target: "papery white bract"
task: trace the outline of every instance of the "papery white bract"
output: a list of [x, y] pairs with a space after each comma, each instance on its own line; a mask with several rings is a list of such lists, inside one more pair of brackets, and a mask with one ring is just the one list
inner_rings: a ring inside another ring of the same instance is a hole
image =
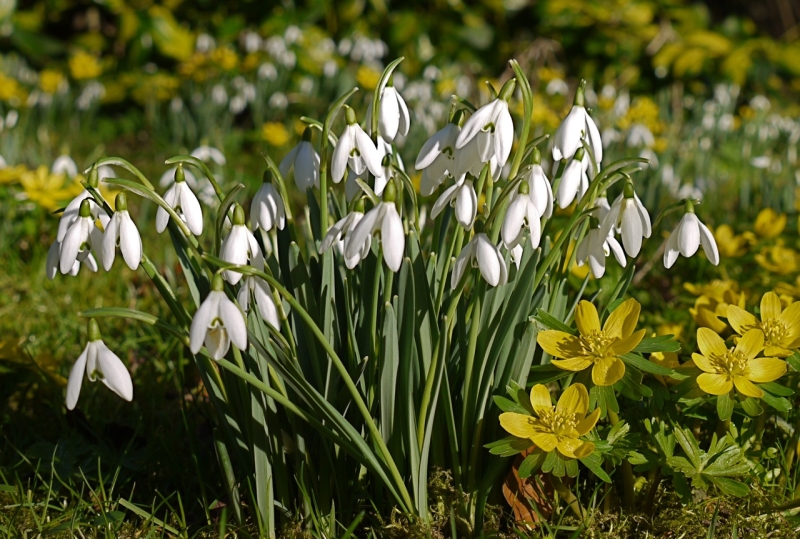
[[[228, 352], [231, 342], [240, 350], [247, 350], [247, 332], [245, 320], [241, 310], [231, 301], [221, 289], [221, 282], [212, 284], [212, 290], [198, 309], [192, 321], [190, 332], [190, 349], [193, 354], [198, 354], [204, 343], [213, 359], [219, 360]], [[215, 274], [215, 281], [219, 278]]]
[[434, 204], [431, 211], [431, 218], [436, 218], [448, 204], [455, 208], [455, 214], [457, 222], [464, 228], [468, 230], [471, 228], [477, 214], [478, 204], [478, 199], [473, 184], [472, 180], [465, 180], [465, 176], [461, 176], [455, 184], [447, 189], [442, 193]]
[[[304, 133], [303, 140], [296, 145], [284, 158], [281, 162], [279, 166], [280, 173], [285, 179], [291, 170], [294, 169], [294, 180], [297, 187], [304, 192], [311, 187], [319, 187], [320, 156], [314, 148], [310, 140], [310, 127], [306, 131], [307, 135]], [[308, 135], [309, 140], [305, 140]]]
[[581, 140], [586, 140], [598, 164], [602, 161], [603, 155], [602, 141], [598, 128], [584, 106], [584, 92], [583, 83], [577, 90], [573, 107], [557, 129], [553, 141], [552, 155], [555, 162], [572, 158], [578, 149], [582, 146]]
[[616, 231], [621, 234], [623, 247], [629, 256], [636, 257], [639, 253], [643, 238], [649, 238], [652, 232], [649, 214], [644, 206], [628, 184], [626, 188], [627, 193], [621, 194], [612, 205], [602, 224], [603, 228], [609, 228], [613, 226]]
[[455, 123], [448, 123], [444, 128], [438, 131], [426, 141], [419, 153], [415, 163], [415, 169], [423, 171], [420, 182], [420, 193], [424, 196], [430, 196], [435, 190], [449, 175], [453, 175], [456, 154], [455, 143], [461, 128]]
[[117, 245], [119, 245], [123, 258], [130, 269], [136, 270], [141, 262], [142, 254], [142, 241], [138, 230], [127, 210], [127, 205], [124, 193], [119, 193], [117, 197], [115, 206], [117, 209], [106, 226], [102, 241], [102, 260], [104, 268], [109, 272], [115, 259]]
[[[189, 229], [194, 235], [199, 236], [203, 230], [203, 218], [201, 206], [196, 196], [189, 186], [183, 173], [183, 169], [180, 165], [176, 171], [176, 180], [169, 188], [164, 195], [163, 199], [179, 216], [186, 224]], [[165, 209], [159, 206], [156, 215], [156, 219], [155, 223], [157, 232], [161, 233], [166, 229], [170, 216]]]
[[464, 148], [471, 140], [477, 139], [480, 161], [484, 163], [489, 162], [491, 157], [495, 157], [500, 168], [504, 166], [510, 154], [514, 133], [513, 122], [508, 107], [508, 102], [499, 98], [480, 108], [467, 119], [456, 140], [456, 149]]
[[237, 295], [237, 301], [245, 313], [249, 312], [250, 298], [252, 294], [255, 299], [256, 307], [261, 318], [278, 330], [280, 329], [280, 323], [277, 309], [272, 296], [272, 290], [266, 280], [256, 276], [247, 276]]
[[478, 267], [484, 280], [491, 286], [506, 284], [508, 276], [507, 269], [504, 258], [497, 247], [489, 239], [485, 233], [479, 233], [474, 235], [468, 244], [464, 247], [454, 263], [451, 279], [451, 289], [456, 288], [468, 266]]
[[405, 246], [405, 236], [402, 221], [395, 206], [394, 201], [389, 202], [382, 202], [365, 214], [345, 240], [344, 254], [346, 259], [352, 259], [363, 251], [367, 238], [379, 231], [384, 260], [389, 268], [393, 271], [398, 271], [402, 263]]
[[[251, 265], [259, 269], [263, 268], [263, 256], [260, 248], [253, 234], [244, 224], [244, 213], [240, 205], [235, 204], [234, 208], [233, 225], [229, 233], [223, 241], [221, 245], [219, 257], [226, 262], [237, 265], [246, 265], [249, 261]], [[224, 279], [230, 283], [235, 285], [242, 279], [242, 273], [226, 269], [223, 273]]]
[[103, 384], [124, 400], [131, 401], [133, 394], [132, 380], [128, 371], [118, 356], [111, 351], [99, 337], [99, 333], [95, 319], [90, 319], [89, 341], [70, 371], [66, 393], [66, 406], [68, 410], [74, 409], [80, 394], [84, 373], [88, 376], [89, 380], [93, 382], [99, 378]]
[[273, 184], [268, 181], [265, 173], [265, 180], [253, 198], [251, 205], [251, 223], [254, 230], [260, 227], [266, 231], [270, 231], [275, 225], [279, 229], [283, 229], [285, 225], [285, 210], [284, 203], [278, 191]]
[[368, 170], [375, 176], [381, 176], [381, 154], [369, 136], [355, 121], [355, 115], [349, 107], [345, 109], [348, 117], [348, 123], [334, 150], [331, 167], [331, 178], [336, 184], [344, 178], [345, 171], [348, 166], [357, 176]]
[[715, 238], [707, 226], [703, 224], [692, 210], [686, 212], [676, 227], [670, 235], [667, 241], [663, 257], [665, 268], [671, 268], [680, 254], [687, 258], [693, 256], [701, 245], [706, 256], [714, 265], [719, 265], [719, 253]]

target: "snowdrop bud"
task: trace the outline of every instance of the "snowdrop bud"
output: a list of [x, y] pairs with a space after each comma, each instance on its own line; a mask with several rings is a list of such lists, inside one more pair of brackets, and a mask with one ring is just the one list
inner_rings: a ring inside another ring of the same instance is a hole
[[706, 256], [714, 265], [719, 265], [719, 252], [714, 236], [706, 226], [695, 215], [692, 201], [688, 199], [685, 203], [685, 214], [677, 226], [670, 235], [666, 244], [663, 260], [666, 268], [671, 268], [680, 254], [687, 258], [693, 256], [701, 245]]
[[134, 270], [138, 268], [142, 255], [142, 244], [140, 235], [127, 210], [127, 199], [125, 193], [121, 192], [115, 197], [115, 211], [105, 229], [102, 240], [102, 260], [104, 268], [108, 271], [112, 267], [116, 254], [116, 248], [118, 244], [124, 260], [130, 269]]
[[[251, 204], [251, 222], [254, 230], [260, 227], [265, 231], [270, 231], [275, 225], [279, 229], [283, 229], [285, 225], [285, 208], [284, 203], [280, 195], [271, 180], [269, 171], [265, 171], [263, 177], [263, 182], [261, 187], [255, 195]], [[242, 212], [241, 207], [236, 205]]]
[[454, 206], [456, 219], [461, 226], [468, 230], [472, 227], [473, 222], [477, 214], [478, 204], [478, 198], [471, 180], [465, 180], [463, 174], [455, 184], [444, 191], [436, 201], [431, 211], [431, 218], [436, 218], [448, 204]]
[[388, 142], [393, 142], [397, 135], [407, 136], [409, 127], [409, 111], [403, 98], [394, 87], [394, 77], [391, 76], [389, 82], [382, 92], [380, 103], [379, 126], [380, 135]]

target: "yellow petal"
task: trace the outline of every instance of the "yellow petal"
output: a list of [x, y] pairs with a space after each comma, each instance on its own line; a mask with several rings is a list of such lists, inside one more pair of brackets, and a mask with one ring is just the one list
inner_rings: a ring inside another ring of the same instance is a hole
[[594, 428], [599, 418], [601, 411], [598, 407], [589, 415], [582, 420], [577, 423], [576, 429], [581, 437]]
[[[793, 354], [792, 349], [776, 345], [765, 346], [764, 355], [770, 357], [774, 357], [785, 358]], [[791, 347], [795, 348], [796, 346]]]
[[612, 350], [617, 355], [622, 355], [631, 352], [641, 342], [646, 332], [645, 328], [635, 332], [629, 336], [616, 341], [612, 345]]
[[586, 357], [575, 357], [575, 358], [564, 360], [552, 360], [551, 363], [561, 369], [576, 372], [581, 371], [591, 366], [593, 362]]
[[529, 438], [534, 442], [534, 444], [545, 452], [551, 452], [556, 448], [557, 444], [557, 437], [550, 432], [546, 433], [536, 433]]
[[558, 439], [557, 446], [558, 450], [561, 454], [569, 458], [578, 458], [576, 455], [576, 451], [580, 449], [584, 444], [584, 442], [576, 438], [562, 438]]
[[741, 353], [750, 359], [755, 358], [764, 348], [764, 333], [759, 329], [751, 329], [744, 334], [739, 341], [736, 347], [736, 351]]
[[781, 314], [778, 318], [790, 329], [790, 333], [795, 334], [800, 334], [800, 302], [796, 302], [789, 305]]
[[758, 383], [763, 383], [775, 381], [787, 372], [787, 367], [786, 362], [775, 358], [765, 358], [754, 359], [749, 362], [744, 374], [749, 380]]
[[635, 299], [631, 298], [619, 305], [610, 315], [606, 321], [603, 329], [605, 333], [612, 337], [626, 337], [632, 334], [637, 324], [641, 308], [639, 303]]
[[779, 297], [773, 292], [767, 292], [762, 297], [760, 304], [761, 316], [761, 320], [764, 321], [771, 318], [777, 318], [780, 316], [782, 309], [781, 303]]
[[544, 351], [555, 357], [564, 358], [569, 358], [582, 355], [582, 347], [579, 338], [557, 330], [546, 330], [539, 333], [537, 337], [537, 341]]
[[598, 314], [594, 305], [588, 301], [582, 300], [579, 303], [576, 309], [575, 321], [578, 329], [582, 335], [588, 335], [595, 331], [600, 331], [601, 328]]
[[698, 386], [705, 392], [712, 395], [721, 395], [730, 392], [733, 387], [733, 383], [727, 375], [704, 373], [698, 376], [697, 379]]
[[565, 390], [559, 399], [555, 409], [562, 410], [582, 416], [584, 416], [588, 410], [588, 403], [589, 399], [588, 392], [583, 384], [578, 383], [572, 385]]
[[728, 321], [733, 329], [739, 334], [741, 335], [750, 329], [759, 327], [759, 323], [754, 315], [735, 305], [728, 305], [727, 310], [727, 315]]
[[697, 336], [698, 346], [704, 356], [709, 357], [726, 355], [727, 351], [727, 348], [722, 338], [714, 331], [704, 327], [700, 327], [697, 332]]
[[717, 370], [713, 363], [707, 358], [705, 356], [695, 353], [692, 354], [692, 359], [696, 367], [707, 373], [717, 373]]
[[586, 441], [582, 443], [582, 445], [574, 450], [573, 452], [576, 458], [582, 458], [586, 457], [592, 453], [595, 448], [595, 443]]
[[521, 438], [530, 438], [535, 433], [534, 426], [535, 419], [530, 416], [512, 412], [501, 413], [499, 418], [501, 426], [508, 432], [514, 436]]
[[616, 357], [606, 358], [596, 361], [592, 370], [592, 379], [594, 384], [598, 386], [610, 386], [614, 384], [624, 376], [625, 370], [625, 365], [620, 359]]
[[542, 414], [553, 409], [552, 402], [550, 395], [550, 393], [545, 386], [541, 384], [537, 384], [531, 389], [530, 398], [531, 405], [536, 413], [541, 417]]
[[751, 382], [742, 376], [735, 376], [733, 380], [737, 390], [742, 394], [750, 397], [759, 398], [763, 397], [764, 393], [761, 389], [756, 386]]

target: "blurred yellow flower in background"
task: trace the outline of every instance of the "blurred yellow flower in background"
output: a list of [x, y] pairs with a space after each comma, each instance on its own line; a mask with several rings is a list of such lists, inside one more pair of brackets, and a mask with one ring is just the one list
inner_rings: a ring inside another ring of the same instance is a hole
[[263, 126], [261, 132], [262, 137], [270, 146], [279, 147], [285, 145], [291, 137], [291, 135], [285, 125], [279, 122], [266, 122]]
[[61, 203], [76, 196], [83, 190], [83, 186], [78, 182], [67, 182], [66, 174], [52, 174], [47, 166], [41, 164], [37, 169], [24, 172], [20, 177], [20, 182], [28, 199], [38, 204], [48, 211], [53, 211], [59, 208]]
[[741, 256], [746, 253], [752, 234], [749, 236], [745, 234], [740, 235], [736, 235], [732, 227], [724, 223], [713, 232], [716, 240], [720, 255], [727, 258], [732, 258]]
[[773, 273], [781, 275], [785, 275], [797, 273], [800, 268], [800, 255], [794, 250], [785, 246], [780, 239], [777, 244], [767, 248], [755, 255], [755, 259], [761, 267]]
[[44, 93], [51, 94], [55, 94], [65, 81], [64, 75], [60, 71], [49, 69], [43, 69], [39, 75], [39, 87]]
[[376, 88], [380, 78], [381, 73], [365, 65], [360, 65], [357, 70], [356, 79], [359, 87], [365, 90], [372, 90]]
[[16, 79], [7, 76], [0, 72], [0, 101], [8, 102], [15, 106], [21, 105], [27, 98], [27, 92]]
[[683, 284], [686, 290], [694, 294], [700, 294], [693, 307], [688, 310], [698, 326], [710, 328], [718, 333], [724, 332], [729, 326], [719, 318], [726, 317], [728, 305], [734, 304], [744, 308], [745, 304], [745, 293], [739, 293], [738, 284], [729, 280], [715, 280], [706, 284], [696, 285], [689, 283]]
[[102, 67], [99, 61], [95, 56], [83, 51], [78, 51], [69, 58], [68, 64], [71, 77], [76, 80], [83, 80], [94, 79], [98, 77], [102, 74]]
[[785, 228], [787, 221], [787, 215], [777, 212], [771, 208], [764, 208], [758, 214], [755, 221], [754, 228], [757, 235], [763, 238], [773, 238], [779, 236]]
[[21, 175], [29, 169], [24, 165], [18, 165], [16, 166], [8, 167], [0, 169], [0, 184], [8, 184], [15, 183], [19, 180]]

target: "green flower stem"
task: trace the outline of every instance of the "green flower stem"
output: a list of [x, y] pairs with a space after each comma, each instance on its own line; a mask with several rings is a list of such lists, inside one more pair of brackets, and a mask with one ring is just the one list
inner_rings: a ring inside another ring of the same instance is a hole
[[[135, 175], [144, 186], [151, 190], [154, 190], [154, 186], [143, 174], [139, 169], [123, 158], [117, 157], [106, 157], [97, 160], [93, 166], [113, 165], [121, 167]], [[85, 170], [86, 174], [92, 168]]]
[[561, 480], [561, 479], [553, 475], [550, 475], [550, 480], [555, 490], [566, 503], [579, 519], [584, 520], [586, 519], [587, 515], [579, 500]]
[[371, 351], [375, 360], [372, 362], [375, 368], [377, 368], [377, 360], [379, 354], [380, 338], [377, 329], [377, 325], [379, 301], [380, 294], [379, 290], [381, 277], [383, 273], [382, 260], [382, 249], [379, 243], [376, 254], [377, 259], [375, 272], [373, 280], [373, 287], [371, 299], [372, 301], [369, 320], [370, 320]]
[[[482, 307], [482, 290], [472, 296], [475, 298], [470, 318], [472, 322], [470, 329], [467, 352], [464, 371], [465, 375], [463, 386], [464, 395], [463, 395], [462, 436], [461, 442], [462, 452], [462, 469], [469, 469], [467, 465], [468, 451], [467, 453], [466, 448], [471, 446], [468, 439], [470, 427], [467, 423], [471, 421], [473, 417], [472, 394], [472, 376], [478, 335], [480, 331], [480, 319]], [[474, 478], [472, 473], [470, 473], [470, 486]]]
[[[631, 463], [627, 460], [622, 460], [622, 466], [624, 505], [625, 509], [629, 510], [633, 510], [635, 505], [634, 478]], [[613, 426], [619, 423], [620, 419], [617, 413], [616, 413], [610, 409], [608, 411], [608, 415], [611, 425]]]
[[530, 130], [533, 110], [533, 94], [528, 80], [517, 61], [513, 59], [508, 62], [515, 74], [518, 83], [522, 93], [523, 103], [523, 122], [522, 129], [520, 133], [519, 144], [513, 160], [509, 175], [509, 178], [515, 178], [521, 165], [526, 149], [526, 145]]
[[457, 256], [456, 251], [460, 252], [463, 241], [464, 230], [460, 225], [456, 224], [456, 230], [452, 238], [448, 252], [444, 261], [444, 268], [437, 293], [435, 308], [436, 308], [435, 312], [438, 317], [444, 299], [444, 295], [447, 283], [447, 276], [449, 272], [451, 261], [454, 254]]

